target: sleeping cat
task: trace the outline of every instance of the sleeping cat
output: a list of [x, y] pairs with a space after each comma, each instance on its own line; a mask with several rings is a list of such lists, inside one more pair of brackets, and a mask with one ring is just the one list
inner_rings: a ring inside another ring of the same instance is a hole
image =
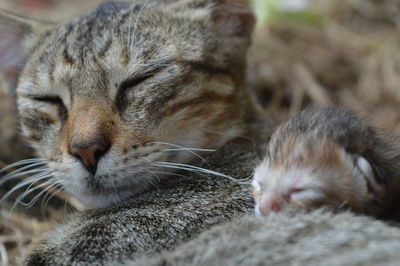
[[[149, 189], [162, 179], [180, 170], [201, 171], [205, 170], [188, 164], [195, 159], [202, 159], [200, 153], [219, 147], [240, 135], [249, 134], [249, 124], [257, 118], [256, 108], [244, 86], [246, 52], [249, 47], [254, 20], [248, 0], [147, 0], [130, 2], [107, 2], [85, 15], [63, 23], [54, 23], [33, 21], [2, 11], [0, 15], [0, 59], [2, 71], [9, 86], [16, 91], [19, 115], [23, 132], [30, 141], [40, 159], [20, 163], [34, 176], [21, 183], [26, 185], [42, 181], [40, 186], [61, 187], [78, 199], [88, 208], [108, 207], [127, 200]], [[370, 188], [379, 194], [379, 185], [375, 185], [372, 170], [366, 159], [355, 164], [366, 177]], [[261, 188], [257, 186], [267, 176], [264, 172], [271, 166], [267, 157], [255, 172], [255, 189], [257, 194]], [[268, 213], [280, 196], [267, 195], [263, 201], [263, 212]], [[286, 142], [278, 128], [272, 140], [281, 144]], [[326, 129], [334, 121], [323, 119], [321, 128]], [[290, 126], [289, 136], [299, 134], [298, 129]], [[310, 190], [306, 196], [317, 197], [320, 191]], [[345, 111], [338, 111], [339, 117], [346, 122]], [[287, 155], [296, 151], [287, 150], [283, 160], [289, 160]], [[310, 115], [317, 117], [320, 110], [316, 109]], [[352, 128], [351, 124], [342, 123], [344, 128]], [[326, 138], [334, 138], [334, 133]]]
[[107, 2], [85, 15], [64, 23], [51, 23], [30, 20], [2, 11], [0, 17], [0, 63], [7, 82], [16, 92], [22, 131], [30, 141], [40, 159], [29, 162], [43, 170], [35, 172], [31, 182], [45, 181], [46, 186], [62, 187], [89, 208], [107, 207], [126, 200], [148, 189], [161, 179], [183, 168], [194, 169], [186, 164], [199, 157], [198, 153], [221, 146], [239, 135], [246, 134], [246, 125], [254, 117], [249, 98], [244, 86], [245, 55], [250, 42], [254, 19], [246, 1], [192, 0], [170, 1], [147, 0], [128, 2]]

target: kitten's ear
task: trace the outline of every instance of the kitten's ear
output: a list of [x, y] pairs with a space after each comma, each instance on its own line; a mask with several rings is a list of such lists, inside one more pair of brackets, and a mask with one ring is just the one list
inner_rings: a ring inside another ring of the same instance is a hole
[[27, 58], [29, 50], [38, 39], [40, 34], [44, 31], [49, 28], [50, 24], [44, 23], [38, 21], [32, 20], [18, 16], [3, 10], [0, 10], [0, 73], [1, 77], [5, 82], [9, 90], [11, 91], [15, 90], [20, 73]]
[[213, 18], [217, 25], [220, 32], [223, 36], [231, 37], [250, 38], [254, 27], [255, 21], [255, 17], [253, 12], [251, 8], [251, 0], [214, 0], [216, 3], [216, 8], [214, 13]]

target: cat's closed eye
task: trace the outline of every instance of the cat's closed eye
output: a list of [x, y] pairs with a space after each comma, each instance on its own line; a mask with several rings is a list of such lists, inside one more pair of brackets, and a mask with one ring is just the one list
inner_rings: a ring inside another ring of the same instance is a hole
[[120, 83], [118, 87], [118, 91], [116, 99], [116, 103], [118, 108], [120, 111], [124, 109], [125, 108], [127, 103], [126, 96], [128, 92], [147, 80], [153, 77], [158, 73], [163, 70], [166, 66], [163, 63], [161, 67], [157, 67], [140, 75], [136, 75], [129, 78]]
[[45, 95], [43, 96], [30, 96], [29, 98], [35, 101], [44, 103], [56, 106], [58, 109], [58, 113], [62, 121], [66, 119], [68, 115], [68, 111], [62, 99], [58, 96], [53, 96]]
[[64, 105], [62, 99], [60, 97], [56, 96], [30, 96], [30, 98], [36, 101], [44, 102], [52, 104], [59, 104]]
[[150, 78], [154, 75], [154, 73], [150, 73], [142, 76], [134, 77], [128, 79], [124, 81], [119, 85], [118, 92], [116, 99], [116, 103], [119, 110], [123, 110], [126, 106], [127, 102], [126, 101], [126, 95], [129, 90], [132, 89], [143, 82]]

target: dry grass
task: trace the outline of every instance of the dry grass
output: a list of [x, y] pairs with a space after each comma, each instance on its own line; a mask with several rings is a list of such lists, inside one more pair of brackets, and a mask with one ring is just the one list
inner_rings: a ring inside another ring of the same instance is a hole
[[[329, 0], [325, 1], [313, 1], [312, 11], [316, 19], [307, 22], [297, 17], [283, 15], [271, 24], [257, 29], [254, 45], [250, 53], [249, 70], [249, 85], [258, 95], [261, 102], [270, 115], [279, 121], [310, 104], [327, 105], [332, 104], [341, 105], [366, 115], [377, 126], [386, 128], [400, 134], [400, 114], [398, 110], [400, 98], [400, 6], [397, 0], [353, 0], [349, 1]], [[43, 233], [52, 229], [54, 222], [62, 220], [64, 208], [53, 204], [45, 216], [37, 215], [35, 211], [19, 210], [13, 213], [4, 213], [0, 222], [0, 253], [4, 264], [7, 253], [11, 264], [19, 263], [21, 259]], [[89, 1], [65, 0], [53, 0], [53, 7], [42, 9], [32, 16], [41, 17], [60, 17], [58, 10], [63, 10], [61, 17], [65, 18], [77, 12], [75, 2], [79, 4], [81, 10], [88, 9], [100, 0]], [[23, 13], [32, 13], [29, 8], [21, 6], [22, 1], [1, 0], [0, 7], [7, 7]], [[62, 198], [67, 199], [65, 195], [60, 194]]]
[[390, 0], [382, 1], [364, 0], [342, 1], [332, 0], [328, 1], [314, 1], [313, 12], [320, 18], [310, 23], [284, 16], [273, 23], [257, 31], [254, 46], [250, 55], [250, 86], [256, 90], [266, 109], [279, 120], [284, 118], [309, 104], [327, 105], [332, 104], [341, 105], [368, 116], [376, 126], [387, 128], [400, 133], [398, 108], [400, 100], [400, 33], [400, 6], [398, 1]]
[[[36, 245], [45, 232], [49, 232], [57, 221], [61, 221], [61, 213], [56, 211], [49, 217], [45, 220], [42, 220], [31, 215], [26, 214], [22, 211], [10, 212], [1, 211], [0, 234], [0, 252], [2, 265], [7, 265], [7, 263], [11, 265], [18, 265], [22, 264], [23, 259], [28, 252]], [[3, 207], [7, 209], [7, 206]]]

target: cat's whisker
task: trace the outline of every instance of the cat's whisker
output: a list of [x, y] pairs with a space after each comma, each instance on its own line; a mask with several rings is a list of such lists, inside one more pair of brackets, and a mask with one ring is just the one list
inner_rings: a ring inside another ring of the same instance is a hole
[[7, 175], [2, 178], [1, 178], [0, 182], [0, 186], [7, 182], [7, 181], [18, 178], [27, 176], [31, 174], [39, 174], [49, 170], [50, 169], [46, 168], [42, 167], [44, 168], [40, 168], [29, 170], [28, 170], [21, 172], [16, 172], [18, 173], [13, 172], [11, 175], [11, 173]]
[[[255, 139], [251, 137], [245, 135], [235, 134], [229, 134], [232, 136], [232, 140], [233, 138], [242, 139], [250, 142], [254, 148], [255, 150], [257, 146], [258, 146]], [[202, 129], [203, 132], [205, 132], [217, 135], [226, 135], [226, 132], [222, 131], [218, 131], [207, 129]]]
[[[148, 172], [151, 171], [153, 175], [156, 174], [157, 176], [158, 182], [160, 182], [160, 176], [158, 175], [163, 175], [167, 176], [167, 175], [183, 177], [187, 177], [186, 175], [180, 174], [174, 172], [158, 171], [159, 167], [158, 165], [154, 165], [152, 161], [149, 160], [144, 158], [149, 164], [150, 165], [146, 165], [146, 167], [142, 166], [138, 166], [137, 164], [135, 164], [129, 167], [132, 167], [135, 171], [140, 170], [138, 171], [144, 170]], [[145, 172], [137, 172], [134, 174], [138, 175], [143, 173]], [[124, 167], [123, 169], [130, 168], [128, 167]], [[126, 177], [122, 175], [121, 177], [123, 178]], [[117, 172], [120, 169], [116, 169]], [[204, 174], [200, 173], [198, 174], [202, 175]], [[155, 187], [158, 188], [158, 186]], [[148, 169], [151, 168], [153, 169]]]
[[188, 177], [185, 175], [179, 174], [172, 172], [155, 171], [153, 171], [153, 172], [155, 173], [165, 175], [169, 175], [183, 177]]
[[14, 168], [24, 165], [28, 165], [21, 168], [14, 170], [13, 172], [21, 170], [41, 164], [45, 164], [49, 161], [45, 159], [26, 159], [28, 160], [24, 160], [13, 163], [8, 165], [1, 169], [0, 170], [0, 174], [4, 172], [8, 172], [11, 169], [16, 169]]
[[188, 147], [184, 147], [176, 144], [165, 142], [151, 142], [149, 143], [156, 144], [166, 145], [170, 146], [186, 150], [203, 151], [210, 152], [214, 152], [217, 150], [213, 149], [199, 148]]
[[119, 25], [119, 28], [117, 29], [121, 30], [122, 28], [121, 20], [121, 16], [117, 11], [113, 3], [110, 4], [110, 5], [114, 12], [116, 17], [117, 17]]
[[[37, 181], [32, 182], [30, 185], [29, 185], [25, 191], [26, 191], [30, 190], [33, 185], [34, 187], [34, 185]], [[42, 178], [38, 180], [39, 181], [43, 179], [44, 179], [46, 178]]]
[[23, 164], [20, 165], [23, 167], [17, 168], [16, 168], [15, 164], [10, 165], [3, 168], [0, 173], [4, 173], [7, 172], [7, 174], [2, 177], [2, 179], [7, 178], [18, 173], [26, 171], [36, 167], [43, 167], [48, 163], [46, 162], [36, 162], [32, 163], [27, 164], [29, 165]]
[[201, 170], [193, 168], [188, 166], [184, 166], [173, 164], [171, 162], [171, 164], [163, 162], [155, 162], [154, 165], [161, 166], [163, 167], [176, 169], [181, 170], [185, 170], [195, 172], [201, 173], [205, 173], [205, 170]]
[[[174, 176], [187, 177], [187, 176], [180, 174], [179, 174], [172, 172], [158, 171], [156, 170], [160, 167], [156, 165], [152, 165], [152, 161], [145, 159], [149, 164], [144, 166], [140, 166], [136, 164], [115, 169], [115, 172], [119, 172], [118, 171], [123, 169], [124, 170], [131, 168], [132, 168], [132, 173], [133, 171], [135, 172], [134, 176], [144, 174], [147, 172], [149, 173], [157, 179], [157, 182], [153, 182], [151, 181], [153, 180], [149, 179], [141, 180], [148, 182], [157, 189], [160, 187], [156, 184], [160, 182], [160, 175], [170, 175]], [[138, 179], [135, 179], [131, 180], [135, 183], [137, 183]], [[120, 175], [121, 179], [127, 177], [124, 175]]]
[[193, 148], [186, 148], [182, 149], [178, 148], [168, 148], [170, 149], [165, 149], [165, 151], [177, 151], [186, 150], [195, 151], [210, 152], [214, 152], [217, 150], [209, 149]]
[[222, 173], [207, 169], [191, 165], [184, 164], [180, 163], [162, 162], [156, 162], [153, 164], [160, 166], [168, 168], [172, 168], [184, 170], [201, 173], [224, 177], [236, 183], [245, 184], [247, 184], [251, 178], [251, 176], [248, 177], [244, 179], [238, 179], [228, 175]]
[[154, 181], [150, 178], [145, 179], [146, 182], [148, 182], [157, 189], [159, 190], [160, 189], [158, 185], [157, 184], [158, 181], [159, 184], [160, 180], [160, 177], [154, 172], [149, 169], [145, 168], [142, 168], [142, 169], [147, 171], [151, 173], [152, 175], [156, 177], [157, 180], [157, 182], [156, 182], [152, 182]]
[[139, 169], [141, 169], [147, 171], [145, 172], [150, 172], [151, 174], [157, 178], [157, 179], [159, 183], [160, 179], [159, 176], [155, 174], [152, 170], [151, 170], [147, 168], [143, 167]]
[[[48, 189], [48, 191], [44, 197], [43, 201], [42, 202], [41, 208], [42, 212], [46, 209], [48, 204], [50, 200], [60, 192], [62, 191], [63, 187], [63, 186], [60, 182], [50, 189]], [[46, 198], [47, 196], [47, 200]], [[44, 205], [43, 203], [44, 201]]]
[[[139, 166], [135, 164], [135, 165], [130, 166], [126, 166], [119, 168], [121, 169], [116, 169], [115, 172], [119, 172], [118, 171], [123, 169], [125, 170], [131, 168], [133, 169], [131, 170], [135, 170], [135, 174], [138, 175], [142, 173], [148, 172], [152, 174], [152, 175], [156, 177], [158, 183], [159, 181], [160, 183], [160, 177], [154, 172], [147, 167]], [[151, 182], [153, 186], [157, 188], [158, 190], [158, 186], [155, 184]], [[125, 175], [120, 175], [120, 176], [122, 179], [125, 178]], [[146, 181], [148, 181], [147, 179]]]
[[[200, 159], [203, 163], [208, 164], [206, 160], [201, 156], [193, 151], [196, 151], [194, 150], [203, 151], [216, 151], [214, 150], [203, 149], [189, 148], [183, 147], [179, 145], [170, 143], [162, 142], [151, 142], [157, 144], [166, 145], [178, 148], [182, 150], [182, 151], [186, 151], [192, 154]], [[172, 149], [168, 149], [164, 149], [164, 151], [171, 151]], [[176, 150], [179, 151], [178, 149], [174, 149], [172, 150]]]
[[135, 36], [138, 23], [140, 17], [142, 13], [142, 12], [147, 5], [149, 0], [146, 0], [140, 10], [135, 22], [134, 29], [132, 35], [133, 38], [131, 43], [130, 50], [131, 51], [132, 51], [134, 42], [135, 40]]
[[23, 199], [30, 194], [44, 187], [45, 188], [44, 191], [46, 191], [48, 187], [52, 185], [56, 182], [58, 182], [54, 179], [50, 179], [43, 183], [36, 185], [31, 185], [29, 189], [28, 189], [22, 194], [18, 196], [15, 200], [14, 204], [13, 204], [11, 209], [15, 208], [18, 204], [22, 204], [20, 205], [25, 206], [30, 205], [28, 204], [23, 202]]
[[[18, 189], [35, 181], [36, 180], [40, 180], [46, 177], [52, 173], [48, 172], [40, 171], [40, 172], [35, 174], [35, 175], [25, 178], [18, 183], [12, 188], [14, 189]], [[9, 190], [8, 194], [10, 192]]]
[[[47, 191], [43, 197], [41, 201], [41, 206], [40, 206], [42, 213], [44, 213], [44, 209], [43, 206], [46, 201], [47, 203], [48, 198], [49, 198], [53, 195], [55, 195], [51, 192], [55, 192], [51, 189], [47, 189]], [[54, 188], [56, 187], [58, 186], [54, 186]]]
[[136, 4], [136, 0], [132, 3], [130, 14], [129, 20], [128, 37], [128, 46], [129, 48], [131, 47], [132, 35], [131, 37], [132, 21], [132, 17], [134, 9], [134, 7]]
[[22, 164], [26, 164], [35, 162], [44, 161], [48, 161], [48, 159], [42, 158], [30, 158], [28, 159], [20, 160], [10, 164], [6, 167], [4, 168], [14, 167], [18, 166]]
[[[58, 188], [56, 191], [53, 190], [59, 186], [63, 186], [57, 181], [55, 181], [55, 182], [49, 185], [47, 185], [43, 191], [37, 195], [35, 197], [31, 202], [24, 206], [28, 207], [28, 208], [33, 206], [43, 194], [47, 195], [49, 192], [52, 193], [51, 197], [48, 197], [51, 199], [56, 193], [60, 191]], [[53, 191], [55, 192], [52, 192]], [[47, 202], [48, 204], [48, 201]]]
[[159, 165], [155, 165], [159, 167], [167, 168], [175, 170], [184, 170], [189, 172], [193, 172], [198, 174], [204, 177], [210, 178], [209, 177], [209, 176], [204, 173], [200, 171], [189, 168], [185, 169], [187, 168], [177, 167], [170, 167], [167, 165], [168, 166], [164, 165], [164, 166]]
[[59, 184], [57, 180], [51, 179], [53, 180], [49, 180], [46, 182], [37, 186], [30, 191], [27, 195], [43, 187], [45, 188], [33, 198], [30, 202], [26, 203], [22, 201], [21, 200], [25, 197], [23, 197], [18, 201], [16, 201], [13, 205], [11, 209], [15, 208], [16, 207], [18, 203], [27, 208], [29, 208], [33, 206], [41, 196], [54, 186], [58, 184]]
[[41, 173], [36, 175], [35, 175], [20, 182], [4, 195], [0, 200], [0, 205], [13, 193], [19, 189], [27, 185], [32, 183], [32, 184], [44, 179], [51, 177], [53, 175], [50, 173]]

